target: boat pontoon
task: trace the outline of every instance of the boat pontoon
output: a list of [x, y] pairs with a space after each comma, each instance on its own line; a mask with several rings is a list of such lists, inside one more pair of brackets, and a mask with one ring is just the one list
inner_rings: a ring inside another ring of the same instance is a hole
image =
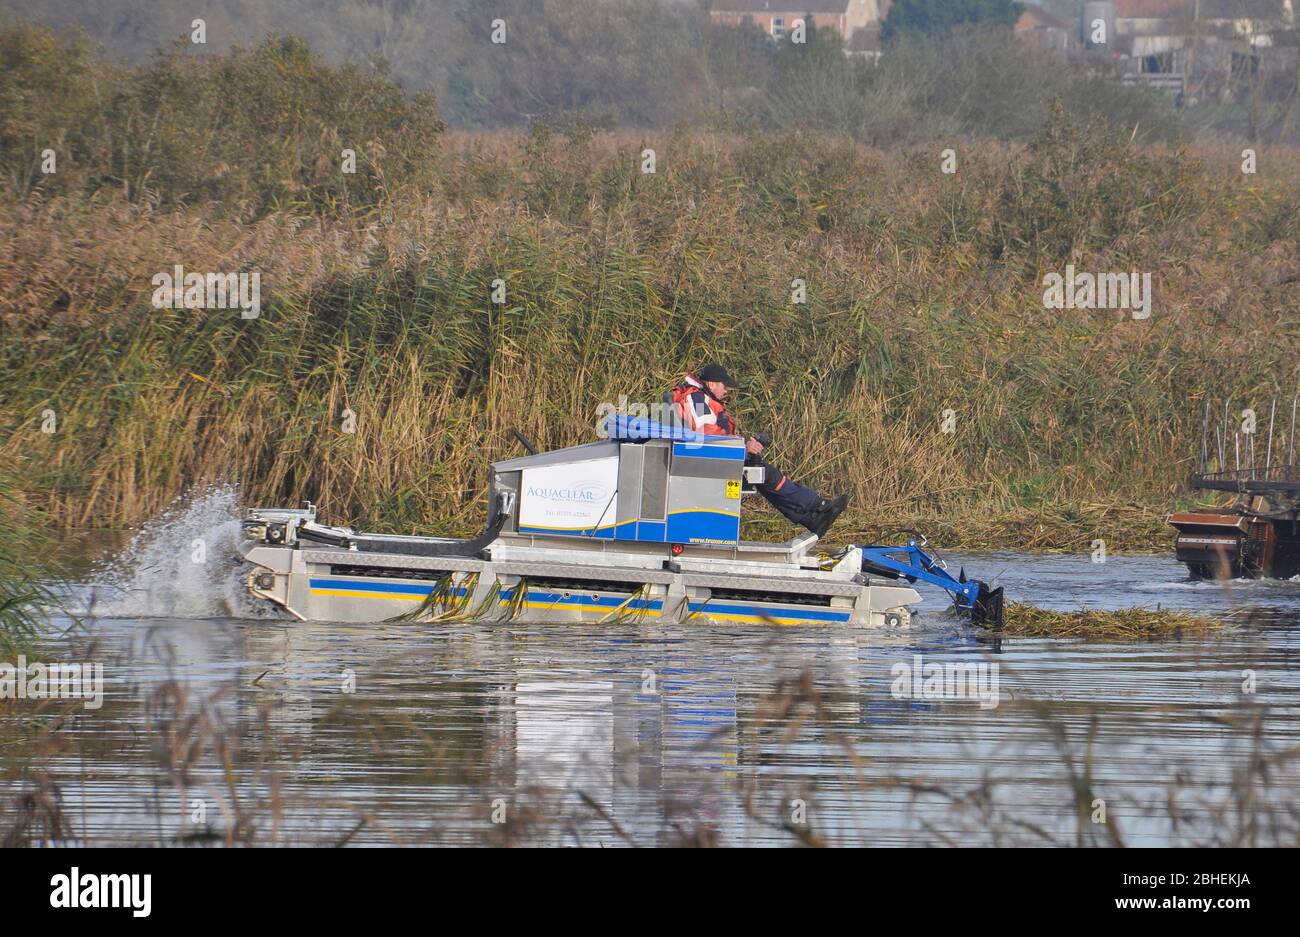
[[607, 438], [558, 451], [530, 454], [492, 464], [487, 526], [473, 539], [368, 534], [318, 523], [315, 508], [250, 510], [244, 523], [249, 591], [305, 620], [372, 621], [392, 619], [443, 620], [458, 618], [572, 620], [594, 622], [644, 618], [670, 623], [697, 621], [906, 627], [921, 596], [910, 586], [920, 579], [949, 590], [957, 607], [977, 621], [1001, 624], [1002, 590], [949, 574], [916, 534], [901, 546], [847, 546], [830, 553], [817, 550], [818, 537], [809, 533], [780, 544], [740, 540], [741, 499], [761, 480], [762, 467], [745, 466], [745, 441], [742, 437], [700, 435], [682, 427], [618, 415], [606, 422]]

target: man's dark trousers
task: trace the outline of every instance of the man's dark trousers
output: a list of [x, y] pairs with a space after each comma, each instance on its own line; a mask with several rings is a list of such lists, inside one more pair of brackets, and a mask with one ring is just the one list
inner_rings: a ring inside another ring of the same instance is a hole
[[747, 454], [745, 461], [746, 466], [762, 466], [765, 470], [765, 479], [763, 483], [755, 486], [756, 490], [784, 516], [793, 522], [805, 526], [809, 516], [820, 500], [816, 492], [796, 482], [784, 473], [767, 462], [759, 455]]

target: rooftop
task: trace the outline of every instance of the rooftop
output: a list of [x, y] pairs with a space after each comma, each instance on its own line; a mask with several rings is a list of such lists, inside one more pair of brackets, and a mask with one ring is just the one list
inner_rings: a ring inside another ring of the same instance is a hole
[[852, 0], [713, 0], [710, 8], [712, 12], [792, 12], [818, 14], [844, 14]]

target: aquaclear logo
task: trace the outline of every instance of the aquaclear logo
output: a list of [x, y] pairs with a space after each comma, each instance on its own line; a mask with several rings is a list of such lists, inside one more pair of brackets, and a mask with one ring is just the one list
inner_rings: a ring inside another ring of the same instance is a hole
[[78, 867], [73, 866], [70, 875], [59, 874], [52, 876], [50, 883], [53, 888], [50, 898], [51, 907], [63, 909], [72, 908], [131, 908], [134, 917], [140, 918], [149, 916], [151, 912], [151, 874], [119, 874], [81, 875]]
[[176, 264], [172, 273], [160, 272], [152, 278], [151, 283], [155, 287], [151, 304], [158, 309], [240, 309], [242, 319], [257, 319], [260, 314], [260, 271], [249, 273], [186, 273], [182, 265]]
[[568, 487], [530, 486], [525, 489], [528, 496], [553, 501], [586, 504], [598, 503], [606, 499], [606, 485], [596, 481], [582, 481]]
[[1151, 313], [1152, 290], [1150, 273], [1076, 273], [1074, 265], [1067, 265], [1064, 276], [1055, 272], [1046, 273], [1044, 280], [1043, 306], [1049, 309], [1130, 309], [1134, 320], [1149, 318]]
[[951, 661], [947, 663], [925, 663], [921, 655], [914, 655], [911, 662], [901, 661], [891, 666], [891, 674], [894, 678], [890, 693], [895, 699], [926, 700], [978, 700], [982, 709], [996, 708], [999, 701], [999, 671], [997, 663]]
[[82, 699], [86, 709], [95, 710], [102, 706], [103, 694], [103, 665], [99, 663], [27, 663], [25, 655], [19, 655], [16, 665], [0, 661], [0, 699]]

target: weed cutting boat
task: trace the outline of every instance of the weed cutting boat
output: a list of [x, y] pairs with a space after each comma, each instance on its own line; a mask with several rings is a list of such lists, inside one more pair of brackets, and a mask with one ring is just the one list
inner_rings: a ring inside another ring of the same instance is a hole
[[276, 603], [300, 619], [340, 621], [488, 619], [605, 621], [646, 619], [675, 624], [695, 621], [907, 627], [921, 597], [911, 585], [921, 580], [948, 590], [956, 607], [977, 623], [1001, 626], [1003, 589], [950, 574], [916, 533], [900, 546], [846, 546], [832, 553], [814, 551], [818, 538], [810, 532], [783, 543], [740, 540], [741, 498], [761, 480], [762, 466], [745, 466], [745, 441], [742, 437], [707, 435], [642, 417], [614, 416], [607, 421], [605, 439], [540, 454], [521, 438], [530, 454], [492, 464], [487, 526], [471, 539], [367, 534], [318, 523], [315, 508], [250, 510], [244, 523], [248, 586], [253, 596]]

